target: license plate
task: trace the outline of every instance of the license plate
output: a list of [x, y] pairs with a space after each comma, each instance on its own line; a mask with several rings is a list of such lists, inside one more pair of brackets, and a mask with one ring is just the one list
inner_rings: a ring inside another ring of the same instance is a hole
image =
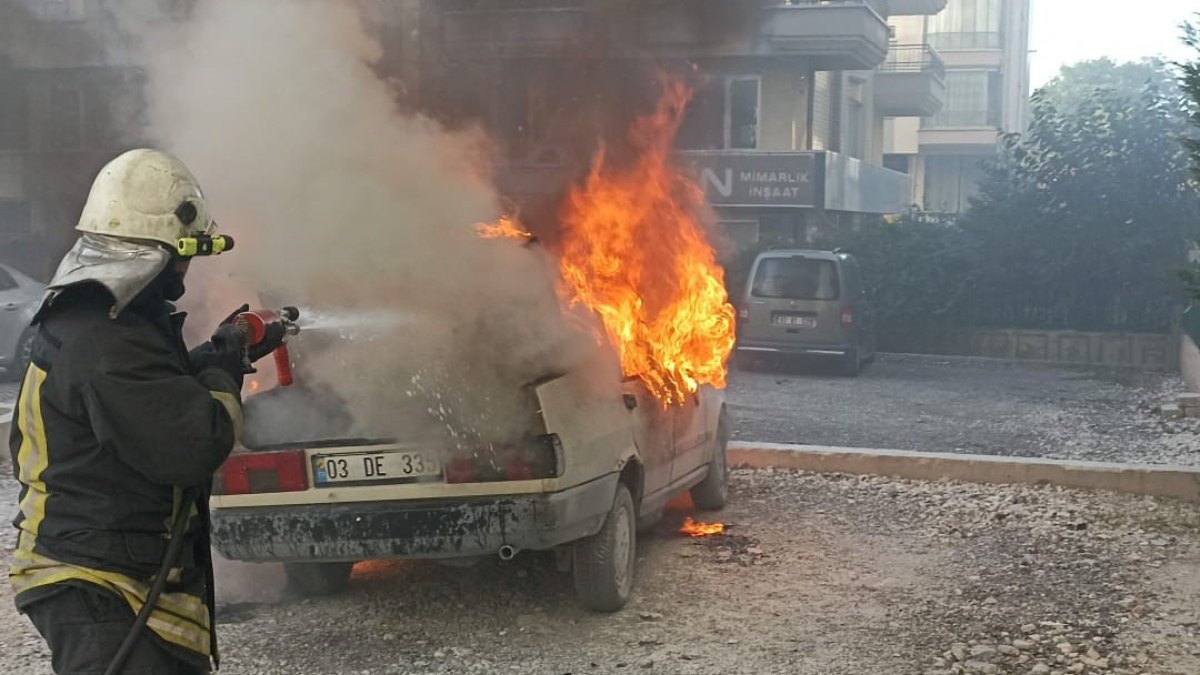
[[315, 484], [320, 485], [335, 483], [368, 482], [386, 482], [441, 474], [441, 465], [434, 453], [411, 451], [386, 451], [370, 453], [346, 453], [312, 456]]
[[817, 324], [814, 317], [787, 315], [775, 315], [772, 322], [776, 325], [792, 327], [815, 328]]

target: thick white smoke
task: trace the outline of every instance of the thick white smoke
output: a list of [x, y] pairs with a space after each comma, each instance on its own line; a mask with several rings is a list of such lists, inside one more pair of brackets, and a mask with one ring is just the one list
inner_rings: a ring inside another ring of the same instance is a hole
[[[480, 240], [472, 225], [499, 216], [498, 198], [487, 182], [489, 147], [483, 135], [472, 131], [450, 133], [428, 118], [399, 112], [387, 83], [371, 69], [382, 50], [350, 3], [298, 0], [198, 2], [194, 14], [183, 24], [133, 27], [147, 71], [149, 137], [184, 160], [198, 177], [222, 230], [238, 239], [234, 253], [193, 264], [187, 300], [203, 305], [208, 322], [260, 291], [264, 303], [300, 305], [340, 319], [340, 330], [300, 338], [298, 379], [329, 385], [348, 402], [358, 422], [374, 433], [410, 433], [416, 418], [436, 419], [438, 429], [502, 439], [521, 434], [532, 412], [518, 385], [562, 368], [564, 358], [581, 340], [563, 323], [543, 255], [509, 240]], [[398, 320], [344, 325], [357, 311], [372, 317], [390, 313]]]

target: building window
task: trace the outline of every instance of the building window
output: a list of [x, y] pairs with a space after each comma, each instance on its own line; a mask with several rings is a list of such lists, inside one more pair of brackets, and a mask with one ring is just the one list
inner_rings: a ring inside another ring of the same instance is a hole
[[907, 174], [910, 172], [910, 155], [900, 154], [885, 154], [883, 157], [883, 165], [885, 168]]
[[993, 71], [948, 71], [946, 78], [946, 93], [942, 110], [934, 116], [922, 119], [921, 128], [979, 128], [998, 127], [1000, 123], [1001, 101], [1001, 73]]
[[0, 235], [9, 234], [19, 234], [28, 233], [31, 228], [31, 215], [29, 202], [20, 200], [0, 199]]
[[727, 83], [728, 112], [726, 118], [727, 147], [735, 149], [756, 149], [758, 145], [758, 133], [760, 102], [760, 79], [756, 77], [741, 77], [730, 79]]
[[717, 80], [698, 90], [690, 101], [678, 137], [679, 148], [695, 150], [758, 149], [760, 107], [760, 78], [756, 76], [736, 76]]
[[939, 156], [935, 155], [925, 158], [925, 184], [924, 207], [926, 211], [945, 213], [960, 213], [969, 207], [971, 197], [977, 193], [979, 184], [985, 176], [982, 164], [983, 158], [976, 156]]
[[851, 98], [848, 102], [847, 115], [846, 151], [849, 156], [861, 159], [866, 157], [866, 117], [863, 102]]
[[963, 50], [998, 49], [1002, 47], [1003, 0], [949, 0], [947, 7], [940, 13], [927, 19], [927, 30], [928, 42], [935, 48], [942, 51]]
[[25, 84], [14, 79], [0, 80], [0, 150], [21, 150], [28, 147], [29, 131], [28, 99], [27, 90]]

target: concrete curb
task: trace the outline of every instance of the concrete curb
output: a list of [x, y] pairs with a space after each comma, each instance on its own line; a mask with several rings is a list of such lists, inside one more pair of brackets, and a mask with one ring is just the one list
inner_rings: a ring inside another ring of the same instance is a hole
[[731, 464], [757, 468], [781, 468], [827, 473], [888, 476], [914, 480], [937, 481], [947, 480], [978, 483], [1052, 485], [1078, 489], [1102, 490], [1177, 499], [1200, 504], [1200, 468], [1182, 466], [1081, 462], [1015, 457], [864, 449], [748, 442], [734, 442], [729, 444], [728, 459]]

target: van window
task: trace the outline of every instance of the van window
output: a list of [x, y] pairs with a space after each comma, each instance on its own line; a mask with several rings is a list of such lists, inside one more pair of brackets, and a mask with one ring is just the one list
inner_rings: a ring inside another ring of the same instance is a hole
[[833, 261], [793, 257], [791, 258], [765, 258], [760, 260], [752, 286], [752, 296], [764, 298], [777, 298], [801, 300], [835, 300], [839, 298], [840, 288], [836, 266]]

